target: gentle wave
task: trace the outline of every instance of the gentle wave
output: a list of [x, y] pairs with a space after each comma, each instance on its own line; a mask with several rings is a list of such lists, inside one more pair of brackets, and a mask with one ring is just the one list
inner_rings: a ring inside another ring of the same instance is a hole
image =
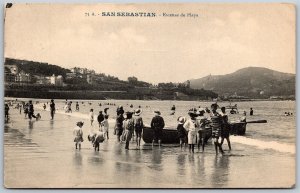
[[263, 141], [255, 139], [248, 138], [243, 136], [231, 136], [230, 141], [235, 142], [233, 143], [238, 143], [246, 145], [258, 147], [256, 148], [261, 149], [270, 149], [281, 152], [295, 154], [296, 149], [295, 146], [295, 145], [286, 144], [277, 142], [278, 141]]

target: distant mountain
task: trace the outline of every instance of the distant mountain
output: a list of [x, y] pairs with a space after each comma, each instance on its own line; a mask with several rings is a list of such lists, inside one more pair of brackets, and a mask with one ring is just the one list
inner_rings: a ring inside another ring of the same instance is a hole
[[225, 75], [211, 75], [198, 79], [194, 79], [190, 80], [190, 87], [196, 89], [203, 89], [210, 90], [219, 94], [223, 96], [235, 96], [235, 95], [248, 97], [253, 98], [268, 98], [271, 96], [286, 96], [295, 95], [295, 84], [296, 74], [284, 73], [260, 67], [248, 67], [239, 70], [233, 73]]

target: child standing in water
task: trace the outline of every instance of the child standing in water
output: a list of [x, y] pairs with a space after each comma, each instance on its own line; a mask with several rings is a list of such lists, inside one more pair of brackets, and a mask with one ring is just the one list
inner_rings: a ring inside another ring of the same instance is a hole
[[90, 118], [91, 126], [93, 126], [94, 116], [94, 114], [93, 109], [90, 109], [89, 118]]
[[108, 117], [110, 116], [106, 115], [105, 114], [104, 119], [101, 123], [101, 127], [104, 133], [104, 135], [108, 140], [109, 138], [109, 128]]
[[185, 117], [180, 116], [179, 118], [178, 116], [178, 124], [177, 129], [178, 137], [180, 140], [180, 147], [182, 151], [183, 143], [185, 148], [186, 144], [187, 138], [187, 133], [184, 127], [183, 126], [184, 122], [185, 124]]
[[197, 143], [197, 125], [196, 120], [197, 114], [195, 112], [191, 111], [189, 113], [190, 119], [185, 122], [183, 126], [188, 132], [188, 137], [189, 151], [193, 153], [194, 153], [194, 147]]
[[83, 142], [83, 135], [82, 126], [85, 124], [82, 122], [77, 122], [77, 124], [75, 125], [77, 125], [74, 129], [73, 133], [75, 137], [74, 140], [75, 144], [75, 148], [78, 149], [78, 147], [80, 151], [81, 147], [81, 142]]

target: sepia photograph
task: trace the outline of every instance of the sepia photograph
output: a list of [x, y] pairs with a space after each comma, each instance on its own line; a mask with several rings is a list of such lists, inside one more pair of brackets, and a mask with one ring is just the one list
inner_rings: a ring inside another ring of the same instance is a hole
[[33, 3], [7, 3], [4, 7], [4, 54], [3, 67], [4, 77], [3, 182], [5, 188], [95, 188], [100, 189], [129, 188], [142, 189], [175, 188], [200, 189], [255, 188], [280, 188], [291, 189], [296, 187], [296, 5], [287, 3], [112, 3], [85, 4]]

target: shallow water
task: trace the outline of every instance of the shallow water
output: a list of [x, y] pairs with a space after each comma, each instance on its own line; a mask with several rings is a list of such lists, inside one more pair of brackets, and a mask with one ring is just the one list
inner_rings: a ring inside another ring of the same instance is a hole
[[[4, 172], [5, 186], [10, 187], [94, 187], [100, 188], [107, 187], [117, 188], [122, 187], [144, 187], [151, 188], [164, 187], [173, 188], [177, 187], [191, 188], [195, 187], [204, 188], [253, 187], [291, 187], [295, 182], [295, 116], [286, 117], [282, 115], [286, 110], [295, 113], [295, 103], [287, 101], [273, 102], [262, 102], [238, 103], [240, 112], [253, 106], [255, 115], [247, 120], [268, 119], [268, 124], [247, 124], [247, 136], [231, 136], [233, 151], [226, 151], [225, 155], [216, 155], [210, 142], [203, 153], [198, 152], [191, 154], [186, 150], [181, 151], [178, 145], [166, 145], [160, 148], [156, 146], [152, 149], [152, 147], [144, 143], [139, 151], [135, 147], [135, 142], [130, 143], [130, 150], [126, 151], [124, 144], [117, 143], [113, 131], [113, 122], [110, 120], [110, 139], [100, 145], [100, 152], [95, 152], [86, 137], [91, 128], [87, 119], [83, 128], [85, 140], [82, 145], [82, 151], [75, 150], [72, 133], [76, 121], [86, 119], [89, 109], [93, 108], [97, 111], [104, 108], [98, 106], [99, 101], [92, 101], [92, 106], [85, 102], [85, 106], [81, 105], [80, 112], [66, 115], [58, 110], [54, 121], [50, 120], [50, 112], [40, 110], [42, 103], [35, 105], [35, 111], [41, 113], [43, 119], [39, 121], [30, 121], [19, 114], [17, 109], [11, 109], [11, 117], [4, 130], [4, 151], [5, 159]], [[185, 115], [186, 110], [195, 106], [209, 106], [210, 103], [201, 102], [167, 101], [101, 101], [101, 103], [107, 102], [121, 104], [128, 110], [131, 103], [136, 107], [141, 104], [143, 111], [143, 117], [146, 123], [151, 121], [153, 109], [160, 108], [168, 126], [175, 126], [178, 115]], [[175, 117], [168, 115], [170, 108], [174, 103], [177, 108]], [[109, 113], [113, 119], [116, 106], [110, 106]], [[55, 102], [60, 109], [64, 104], [63, 100]], [[225, 150], [229, 149], [225, 141], [224, 146]], [[239, 117], [230, 117], [234, 119]]]

